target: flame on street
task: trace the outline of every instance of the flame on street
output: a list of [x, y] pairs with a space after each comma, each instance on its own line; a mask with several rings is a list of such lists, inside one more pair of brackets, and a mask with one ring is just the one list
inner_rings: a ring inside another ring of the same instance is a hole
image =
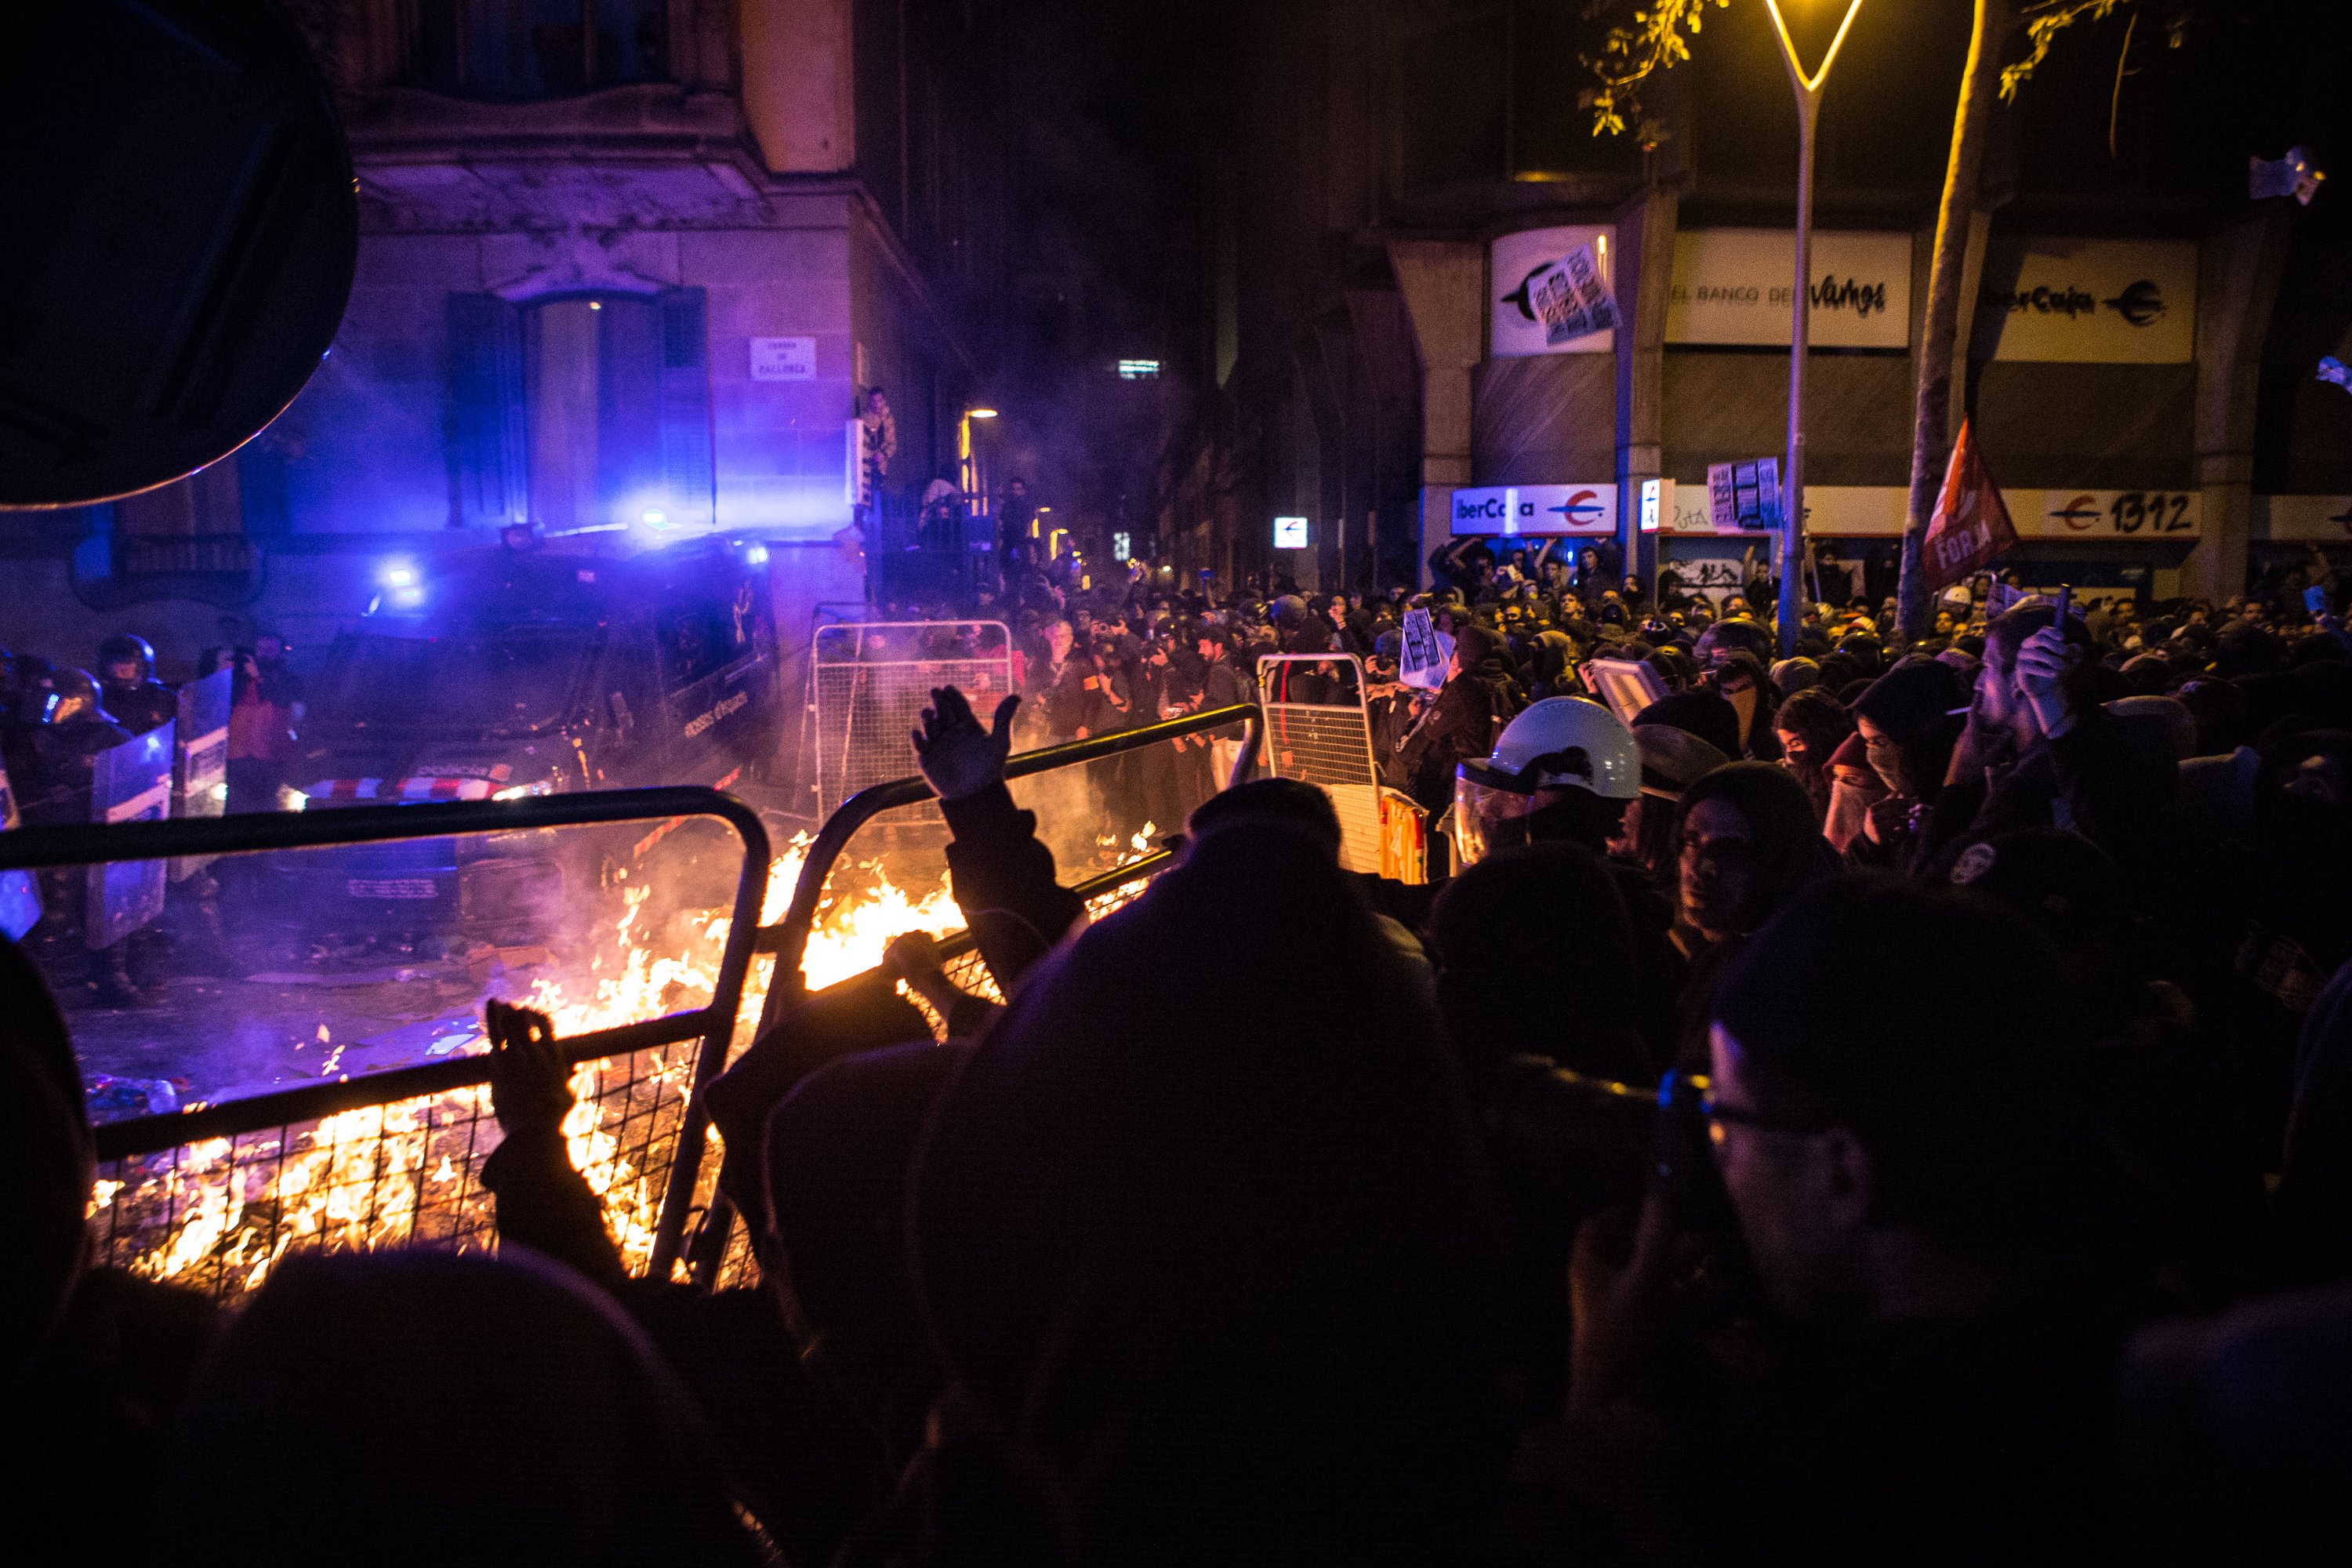
[[[487, 1086], [348, 1110], [318, 1121], [125, 1159], [100, 1172], [89, 1212], [100, 1259], [230, 1300], [257, 1287], [288, 1252], [430, 1245], [466, 1249], [495, 1246], [492, 1202], [478, 1175], [499, 1137]], [[646, 1272], [698, 1043], [684, 1044], [581, 1064], [571, 1081], [576, 1102], [562, 1125], [572, 1163], [600, 1198], [608, 1229], [631, 1273]], [[624, 908], [583, 977], [536, 980], [528, 995], [510, 998], [547, 1011], [562, 1037], [704, 1006], [710, 1001], [730, 921], [723, 911], [702, 911], [670, 921], [663, 931], [644, 929], [649, 889], [626, 890]], [[892, 938], [913, 930], [941, 936], [963, 925], [945, 881], [920, 893], [899, 888], [878, 859], [836, 867], [802, 968], [813, 991], [876, 967]], [[762, 923], [781, 919], [807, 854], [805, 834], [770, 864]], [[742, 1048], [760, 1014], [772, 961], [755, 960], [745, 985], [731, 1049]], [[715, 1135], [698, 1176], [697, 1204], [708, 1202], [718, 1164]], [[1097, 902], [1097, 914], [1141, 890], [1139, 880]], [[1139, 858], [1149, 850], [1149, 827], [1113, 862]], [[989, 990], [984, 969], [964, 983]], [[476, 1054], [488, 1047], [478, 1037], [461, 1048]]]

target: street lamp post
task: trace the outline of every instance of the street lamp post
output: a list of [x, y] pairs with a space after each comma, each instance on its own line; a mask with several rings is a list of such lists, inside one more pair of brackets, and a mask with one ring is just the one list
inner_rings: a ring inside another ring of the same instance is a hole
[[1804, 570], [1803, 403], [1810, 334], [1810, 286], [1813, 174], [1818, 110], [1826, 80], [1863, 0], [1852, 0], [1818, 71], [1806, 75], [1777, 0], [1766, 0], [1796, 98], [1800, 133], [1787, 458], [1781, 490], [1782, 520], [1778, 644], [1781, 658], [1793, 656], [1801, 613]]

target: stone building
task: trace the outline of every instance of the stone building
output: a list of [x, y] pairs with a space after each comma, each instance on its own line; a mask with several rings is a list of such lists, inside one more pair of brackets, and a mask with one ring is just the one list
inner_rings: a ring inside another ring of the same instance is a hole
[[294, 405], [241, 451], [185, 481], [117, 504], [1, 523], [13, 561], [0, 600], [11, 643], [68, 657], [118, 626], [145, 632], [171, 668], [241, 627], [273, 626], [311, 647], [366, 604], [386, 563], [495, 540], [500, 525], [527, 520], [545, 536], [610, 531], [641, 543], [714, 531], [769, 543], [782, 627], [803, 637], [814, 605], [862, 597], [861, 568], [835, 538], [852, 520], [850, 421], [865, 389], [887, 387], [898, 435], [887, 485], [914, 491], [958, 456], [959, 421], [981, 364], [996, 353], [1006, 258], [1003, 3], [916, 7], [891, 0], [295, 0], [289, 6], [333, 85], [358, 173], [362, 229], [356, 281], [334, 349]]

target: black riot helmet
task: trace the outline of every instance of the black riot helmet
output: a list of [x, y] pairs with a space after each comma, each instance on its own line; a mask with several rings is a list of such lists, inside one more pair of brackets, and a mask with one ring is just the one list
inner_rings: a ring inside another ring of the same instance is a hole
[[139, 674], [131, 679], [138, 680], [152, 679], [154, 670], [153, 647], [144, 639], [133, 633], [121, 632], [107, 637], [99, 647], [98, 667], [102, 678], [112, 679], [112, 668], [118, 664], [134, 662], [139, 665]]
[[47, 704], [45, 721], [54, 724], [76, 720], [110, 723], [115, 722], [112, 715], [106, 710], [98, 682], [88, 671], [71, 668], [58, 668], [49, 677], [53, 700]]

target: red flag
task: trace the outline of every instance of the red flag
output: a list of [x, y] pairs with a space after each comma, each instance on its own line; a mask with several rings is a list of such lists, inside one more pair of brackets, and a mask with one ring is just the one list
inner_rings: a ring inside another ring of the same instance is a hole
[[1974, 444], [1969, 424], [1964, 420], [1923, 544], [1921, 560], [1930, 592], [1939, 590], [1977, 572], [2018, 542], [2013, 524]]

